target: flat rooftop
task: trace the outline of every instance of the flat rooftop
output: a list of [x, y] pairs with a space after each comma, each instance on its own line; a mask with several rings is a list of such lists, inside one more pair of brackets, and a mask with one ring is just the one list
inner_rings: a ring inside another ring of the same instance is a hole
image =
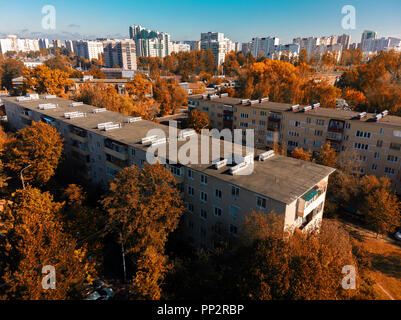
[[[360, 120], [356, 118], [361, 112], [350, 111], [339, 109], [332, 109], [320, 107], [306, 112], [305, 114], [320, 117], [347, 121], [351, 120], [354, 121], [367, 122], [373, 125], [381, 126], [384, 125], [401, 128], [401, 117], [389, 115], [377, 122], [372, 120], [376, 114], [371, 113], [367, 113], [367, 117]], [[192, 100], [206, 101], [212, 103], [217, 103], [235, 106], [239, 106], [248, 107], [253, 109], [270, 110], [268, 111], [295, 113], [305, 113], [301, 110], [308, 105], [300, 105], [300, 111], [293, 112], [289, 110], [293, 104], [281, 103], [267, 101], [255, 104], [251, 106], [246, 104], [242, 105], [241, 102], [243, 99], [239, 98], [227, 97], [215, 98], [211, 100], [204, 100], [201, 95], [195, 95], [188, 97]]]
[[[288, 204], [305, 194], [319, 182], [336, 170], [310, 162], [301, 161], [293, 158], [276, 155], [266, 161], [258, 161], [257, 156], [267, 151], [252, 149], [255, 159], [252, 173], [248, 175], [231, 175], [229, 172], [230, 164], [217, 170], [213, 167], [213, 162], [224, 158], [224, 151], [225, 147], [234, 153], [246, 156], [246, 147], [208, 137], [206, 140], [210, 151], [205, 164], [191, 164], [185, 165], [198, 171], [225, 181], [232, 184], [278, 201]], [[132, 123], [127, 123], [128, 116], [116, 112], [108, 111], [97, 113], [92, 112], [96, 107], [85, 104], [73, 107], [70, 106], [74, 101], [59, 98], [34, 100], [17, 102], [16, 97], [7, 97], [3, 100], [47, 116], [122, 143], [137, 148], [147, 151], [150, 145], [141, 144], [141, 139], [154, 134], [149, 130], [160, 129], [168, 138], [171, 127], [150, 121], [144, 120]], [[121, 128], [109, 131], [97, 130], [97, 124], [106, 122], [121, 123]], [[178, 149], [184, 145], [189, 148], [194, 147], [200, 147], [202, 139], [198, 138], [177, 142]], [[86, 113], [86, 117], [71, 119], [66, 119], [63, 113], [75, 111]], [[38, 105], [46, 103], [51, 103], [59, 105], [55, 109], [39, 110]], [[219, 150], [219, 155], [214, 160], [211, 150], [217, 143]], [[169, 153], [171, 142], [165, 144], [168, 159], [172, 159]], [[201, 151], [198, 155], [198, 163], [201, 163]], [[181, 129], [177, 129], [178, 134]]]

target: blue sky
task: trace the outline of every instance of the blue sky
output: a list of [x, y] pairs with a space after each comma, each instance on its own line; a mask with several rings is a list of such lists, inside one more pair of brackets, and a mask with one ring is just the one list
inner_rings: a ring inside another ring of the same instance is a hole
[[[184, 0], [100, 0], [96, 1], [88, 0], [45, 0], [0, 0], [0, 11], [2, 15], [0, 22], [0, 35], [13, 33], [26, 36], [49, 32], [41, 28], [42, 10], [43, 5], [53, 5], [56, 9], [56, 30], [51, 33], [55, 36], [66, 38], [82, 37], [128, 37], [128, 25], [136, 24], [170, 33], [173, 40], [198, 40], [201, 32], [214, 31], [224, 32], [233, 41], [249, 41], [252, 37], [274, 35], [279, 37], [282, 43], [290, 42], [296, 36], [319, 36], [344, 33], [351, 34], [353, 43], [359, 41], [363, 29], [376, 30], [380, 36], [401, 36], [401, 0], [383, 0], [379, 1], [367, 0], [320, 0], [230, 0]], [[356, 30], [343, 30], [341, 26], [342, 15], [341, 8], [345, 5], [353, 5], [356, 9]]]

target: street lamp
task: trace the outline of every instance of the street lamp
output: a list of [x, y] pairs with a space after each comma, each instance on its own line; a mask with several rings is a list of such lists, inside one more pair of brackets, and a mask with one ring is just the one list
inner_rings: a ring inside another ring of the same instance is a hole
[[25, 189], [25, 185], [23, 175], [23, 171], [32, 166], [31, 164], [27, 166], [20, 171], [20, 176], [23, 188], [24, 189]]

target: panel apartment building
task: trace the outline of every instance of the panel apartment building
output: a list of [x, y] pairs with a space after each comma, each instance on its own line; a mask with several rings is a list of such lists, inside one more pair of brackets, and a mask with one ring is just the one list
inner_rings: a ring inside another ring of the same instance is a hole
[[[167, 166], [175, 177], [187, 208], [181, 220], [186, 239], [193, 246], [213, 249], [214, 243], [223, 236], [236, 237], [243, 218], [253, 210], [269, 213], [273, 210], [283, 217], [283, 226], [304, 230], [308, 230], [319, 224], [322, 218], [326, 193], [328, 178], [334, 169], [255, 149], [246, 155], [244, 146], [236, 145], [240, 150], [233, 150], [244, 157], [236, 163], [230, 164], [222, 158], [228, 153], [221, 152], [222, 157], [213, 160], [211, 155], [201, 164], [190, 163], [185, 165], [172, 163], [173, 152], [166, 155]], [[7, 97], [3, 99], [9, 123], [15, 131], [29, 125], [34, 121], [43, 121], [55, 127], [65, 139], [65, 152], [67, 157], [76, 160], [78, 173], [95, 183], [106, 187], [109, 183], [122, 168], [132, 165], [142, 167], [146, 160], [146, 152], [155, 145], [165, 146], [168, 150], [173, 141], [160, 138], [162, 133], [168, 135], [172, 127], [127, 116], [88, 105], [59, 98], [32, 95], [28, 97]], [[188, 129], [180, 130], [176, 129], [177, 145], [178, 150], [189, 143], [199, 144], [198, 136]], [[217, 143], [221, 151], [225, 144], [232, 148], [233, 144], [207, 136], [207, 144]], [[253, 167], [249, 175], [240, 175], [241, 170], [247, 170]], [[157, 134], [148, 132], [156, 129], [160, 130]]]
[[397, 193], [401, 194], [401, 117], [392, 116], [385, 112], [379, 114], [361, 113], [336, 109], [319, 108], [319, 104], [308, 106], [294, 106], [290, 104], [269, 102], [267, 98], [253, 101], [245, 99], [231, 98], [224, 94], [211, 96], [203, 95], [189, 97], [189, 107], [194, 108], [207, 113], [211, 122], [211, 127], [219, 129], [225, 128], [236, 129], [254, 129], [255, 135], [255, 148], [270, 149], [274, 143], [285, 144], [289, 153], [297, 147], [313, 153], [318, 152], [321, 146], [328, 141], [337, 152], [347, 152], [355, 154], [357, 165], [354, 169], [361, 175], [370, 174], [389, 177]]
[[136, 46], [134, 41], [129, 39], [124, 40], [108, 40], [103, 42], [104, 50], [104, 58], [106, 67], [111, 68], [118, 66], [123, 69], [128, 70], [137, 70]]

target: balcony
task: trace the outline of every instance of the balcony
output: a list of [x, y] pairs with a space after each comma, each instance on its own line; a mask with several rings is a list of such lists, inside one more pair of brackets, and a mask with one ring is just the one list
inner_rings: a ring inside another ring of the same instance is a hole
[[298, 217], [306, 218], [309, 214], [323, 203], [325, 199], [325, 194], [327, 186], [327, 182], [322, 182], [321, 184], [316, 186], [309, 191], [298, 200], [298, 206], [297, 213]]
[[87, 132], [84, 130], [78, 128], [72, 127], [71, 129], [70, 127], [69, 137], [82, 143], [86, 144], [88, 141]]
[[71, 146], [71, 148], [73, 151], [85, 156], [88, 156], [89, 155], [89, 151], [78, 147], [79, 146]]
[[107, 147], [104, 147], [104, 149], [105, 153], [114, 157], [118, 158], [122, 160], [128, 160], [128, 154], [127, 152], [123, 153], [121, 151], [117, 151]]

